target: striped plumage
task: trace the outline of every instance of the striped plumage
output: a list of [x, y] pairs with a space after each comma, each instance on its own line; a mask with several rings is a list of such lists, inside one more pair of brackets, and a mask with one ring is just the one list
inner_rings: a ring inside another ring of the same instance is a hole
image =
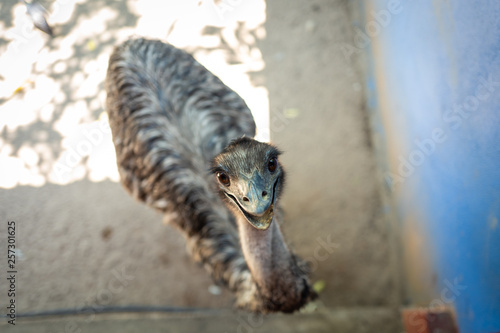
[[117, 47], [111, 56], [106, 80], [107, 106], [122, 184], [135, 198], [164, 213], [166, 221], [181, 230], [186, 237], [189, 250], [195, 260], [202, 263], [217, 283], [225, 285], [236, 294], [238, 306], [252, 311], [269, 312], [277, 311], [290, 312], [297, 310], [316, 295], [310, 288], [305, 266], [285, 245], [277, 222], [281, 214], [276, 213], [269, 230], [258, 230], [251, 226], [238, 211], [236, 204], [222, 195], [224, 187], [218, 184], [210, 168], [226, 168], [229, 164], [248, 163], [251, 151], [262, 151], [262, 156], [267, 156], [267, 150], [274, 151], [272, 146], [249, 139], [234, 140], [243, 137], [254, 137], [255, 126], [250, 110], [239, 96], [185, 52], [162, 42], [139, 38], [130, 40]]

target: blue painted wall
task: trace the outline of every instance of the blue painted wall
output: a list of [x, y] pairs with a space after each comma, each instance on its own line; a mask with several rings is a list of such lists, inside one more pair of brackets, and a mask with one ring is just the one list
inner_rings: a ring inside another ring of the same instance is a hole
[[455, 309], [461, 332], [489, 332], [500, 331], [500, 1], [492, 0], [417, 1], [375, 0], [363, 2], [364, 22], [360, 24], [352, 44], [354, 51], [368, 51], [371, 73], [368, 79], [368, 86], [374, 131], [381, 158], [384, 178], [395, 203], [395, 210], [400, 226], [405, 275], [407, 300], [409, 304], [432, 307], [447, 305]]

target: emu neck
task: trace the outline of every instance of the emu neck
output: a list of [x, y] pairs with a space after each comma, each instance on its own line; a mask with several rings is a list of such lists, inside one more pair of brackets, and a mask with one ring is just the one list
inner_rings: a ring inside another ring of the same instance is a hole
[[238, 225], [243, 254], [253, 277], [258, 286], [265, 292], [270, 292], [278, 279], [283, 282], [290, 274], [290, 253], [284, 241], [279, 227], [277, 221], [273, 220], [270, 226], [267, 230], [258, 230], [251, 226], [242, 215], [238, 219]]

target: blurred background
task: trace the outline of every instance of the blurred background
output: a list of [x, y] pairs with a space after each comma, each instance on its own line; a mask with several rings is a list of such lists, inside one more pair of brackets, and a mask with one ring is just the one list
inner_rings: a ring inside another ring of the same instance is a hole
[[[190, 0], [178, 1], [131, 0], [123, 1], [46, 0], [38, 2], [47, 9], [46, 18], [53, 31], [53, 37], [35, 28], [23, 2], [7, 0], [0, 3], [0, 215], [3, 221], [0, 248], [7, 249], [7, 221], [16, 221], [17, 306], [19, 329], [28, 332], [105, 332], [141, 329], [179, 331], [248, 332], [332, 332], [457, 332], [492, 332], [500, 330], [500, 256], [498, 219], [500, 215], [500, 93], [500, 5], [495, 0], [472, 4], [464, 0], [449, 2], [315, 0], [305, 1]], [[120, 185], [106, 113], [104, 83], [108, 59], [115, 45], [132, 36], [157, 37], [189, 52], [247, 101], [258, 126], [257, 139], [273, 142], [286, 152], [282, 158], [289, 175], [283, 202], [286, 215], [284, 234], [291, 247], [309, 262], [320, 299], [297, 315], [256, 317], [232, 310], [232, 295], [214, 284], [202, 268], [191, 261], [180, 233], [162, 222], [162, 217], [131, 198]], [[7, 296], [8, 285], [2, 277], [0, 293]]]

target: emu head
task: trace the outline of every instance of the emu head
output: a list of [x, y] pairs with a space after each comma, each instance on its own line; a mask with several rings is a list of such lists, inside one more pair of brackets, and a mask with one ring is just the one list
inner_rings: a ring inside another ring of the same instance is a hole
[[214, 158], [212, 169], [222, 194], [229, 202], [234, 211], [241, 213], [250, 224], [257, 229], [264, 230], [268, 229], [273, 219], [276, 204], [283, 188], [285, 173], [278, 161], [278, 157], [281, 152], [274, 146], [244, 137], [232, 142], [218, 155]]

